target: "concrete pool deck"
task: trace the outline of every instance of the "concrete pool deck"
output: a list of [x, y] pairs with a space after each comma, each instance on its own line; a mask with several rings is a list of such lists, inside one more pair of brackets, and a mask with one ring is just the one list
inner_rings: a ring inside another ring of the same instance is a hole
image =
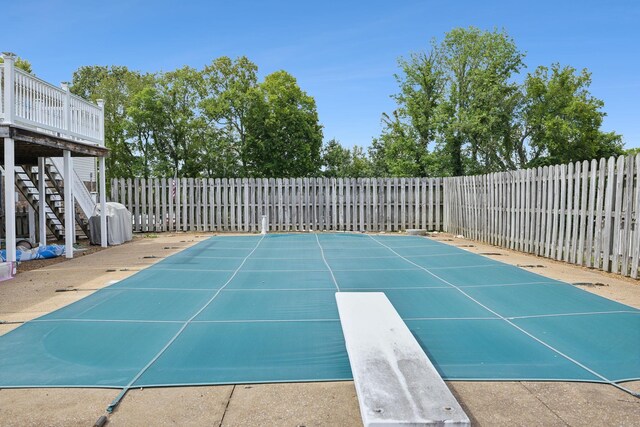
[[[361, 425], [356, 393], [352, 381], [335, 382], [137, 389], [130, 391], [115, 412], [109, 416], [109, 425], [207, 425], [340, 426]], [[136, 236], [133, 242], [88, 255], [19, 274], [14, 280], [0, 283], [0, 323], [0, 336], [25, 322], [78, 300], [116, 280], [120, 280], [168, 256], [211, 236], [211, 233], [167, 233]], [[586, 383], [502, 382], [447, 382], [475, 425], [640, 425], [640, 400], [607, 385]], [[75, 425], [82, 426], [93, 425], [119, 391], [104, 389], [6, 389], [0, 390], [0, 425]], [[634, 280], [453, 237], [446, 234], [436, 234], [431, 238], [482, 254], [509, 264], [517, 265], [539, 274], [571, 283], [591, 283], [580, 288], [640, 309], [640, 281]], [[631, 389], [640, 392], [640, 381], [624, 384]]]

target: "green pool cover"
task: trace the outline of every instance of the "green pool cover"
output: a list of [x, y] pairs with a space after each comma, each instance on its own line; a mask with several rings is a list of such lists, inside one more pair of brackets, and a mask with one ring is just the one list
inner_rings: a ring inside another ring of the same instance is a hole
[[593, 295], [569, 285], [450, 246], [421, 237], [324, 233], [213, 237], [75, 303], [27, 323], [0, 338], [0, 387], [107, 387], [118, 388], [241, 383], [340, 380], [352, 379], [334, 296], [336, 291], [383, 291], [388, 296], [445, 380], [544, 380], [621, 382], [640, 378], [640, 310]]

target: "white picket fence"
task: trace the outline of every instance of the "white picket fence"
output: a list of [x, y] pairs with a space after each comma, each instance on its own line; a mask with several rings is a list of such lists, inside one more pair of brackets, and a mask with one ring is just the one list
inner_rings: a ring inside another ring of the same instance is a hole
[[549, 258], [639, 278], [640, 244], [640, 155], [579, 162], [572, 164], [476, 176], [448, 178], [444, 180], [444, 230], [472, 239]]
[[111, 183], [111, 200], [124, 204], [133, 214], [133, 229], [137, 232], [178, 231], [219, 231], [252, 232], [260, 231], [261, 216], [266, 214], [270, 231], [303, 231], [314, 230], [337, 231], [395, 231], [413, 228], [442, 230], [442, 178], [408, 178], [346, 179], [337, 178], [248, 179], [164, 178], [136, 179], [114, 179]]

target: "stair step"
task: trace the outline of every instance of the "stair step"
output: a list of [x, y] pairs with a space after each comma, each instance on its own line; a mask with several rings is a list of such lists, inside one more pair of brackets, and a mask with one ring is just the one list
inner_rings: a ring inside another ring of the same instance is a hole
[[[58, 174], [53, 169], [49, 164], [45, 171], [45, 181], [46, 185], [44, 197], [45, 202], [45, 219], [47, 227], [56, 238], [60, 241], [64, 236], [64, 199], [61, 193], [63, 183]], [[34, 168], [24, 168], [16, 169], [16, 186], [31, 206], [37, 210], [40, 202], [40, 195], [36, 184], [39, 178], [37, 172], [34, 172]], [[88, 222], [80, 212], [76, 211], [74, 226], [77, 235], [84, 234], [88, 236]]]

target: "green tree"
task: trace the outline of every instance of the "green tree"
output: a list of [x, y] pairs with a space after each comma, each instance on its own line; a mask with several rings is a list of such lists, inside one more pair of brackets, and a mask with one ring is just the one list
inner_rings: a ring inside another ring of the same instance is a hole
[[201, 174], [207, 177], [217, 178], [230, 177], [241, 177], [246, 175], [238, 160], [236, 149], [233, 141], [227, 140], [227, 135], [222, 133], [217, 133], [216, 128], [208, 128], [205, 137], [200, 140], [200, 144], [197, 146], [199, 162], [201, 170]]
[[247, 122], [250, 109], [257, 100], [258, 92], [257, 66], [244, 56], [233, 60], [227, 57], [220, 57], [204, 68], [203, 73], [203, 78], [205, 94], [201, 104], [203, 115], [208, 121], [209, 125], [216, 129], [210, 136], [220, 139], [213, 144], [217, 147], [224, 146], [226, 162], [233, 162], [232, 153], [242, 166], [243, 170], [246, 166]]
[[520, 126], [521, 132], [519, 140], [518, 153], [520, 157], [519, 166], [532, 166], [573, 162], [595, 158], [623, 154], [621, 136], [611, 132], [604, 132], [600, 130], [605, 114], [602, 110], [604, 102], [592, 96], [588, 90], [591, 83], [591, 75], [586, 69], [579, 72], [571, 67], [554, 64], [549, 68], [540, 66], [532, 73], [528, 75], [524, 84], [524, 105]]
[[371, 155], [376, 173], [405, 176], [417, 174], [460, 175], [491, 172], [545, 164], [566, 162], [619, 154], [622, 146], [619, 134], [601, 132], [603, 102], [589, 94], [590, 74], [584, 69], [580, 74], [570, 67], [539, 67], [519, 85], [517, 78], [524, 65], [524, 56], [517, 48], [514, 41], [503, 31], [484, 31], [471, 27], [451, 30], [441, 43], [433, 42], [429, 53], [411, 55], [410, 60], [400, 60], [401, 73], [397, 78], [401, 92], [395, 96], [398, 106], [391, 117], [383, 115], [384, 128], [380, 137], [373, 141]]
[[364, 151], [362, 147], [355, 145], [357, 146], [352, 147], [350, 154], [350, 165], [347, 176], [356, 178], [363, 177], [370, 177], [374, 176], [374, 173], [371, 161], [370, 160]]
[[285, 72], [274, 73], [259, 84], [257, 80], [257, 67], [244, 57], [233, 60], [223, 57], [214, 61], [202, 71], [187, 67], [168, 72], [155, 74], [141, 74], [122, 67], [82, 67], [74, 73], [72, 92], [90, 100], [105, 99], [105, 140], [110, 151], [108, 175], [121, 177], [164, 175], [223, 177], [221, 176], [279, 176], [312, 175], [320, 171], [320, 151], [322, 136], [314, 100], [299, 88], [294, 78]]
[[440, 126], [443, 149], [453, 175], [460, 175], [470, 172], [480, 172], [492, 160], [496, 161], [495, 148], [503, 135], [508, 134], [513, 105], [512, 97], [517, 97], [518, 85], [510, 79], [523, 67], [523, 54], [518, 51], [513, 40], [504, 32], [494, 31], [490, 32], [471, 27], [466, 29], [458, 28], [447, 33], [441, 45], [433, 47], [441, 64], [440, 68], [445, 77], [447, 88], [444, 101], [440, 106]]
[[402, 177], [417, 176], [427, 176], [431, 175], [429, 158], [430, 154], [426, 146], [421, 143], [421, 138], [418, 132], [411, 122], [402, 117], [400, 112], [396, 109], [391, 116], [383, 113], [383, 131], [380, 137], [374, 140], [369, 151], [372, 163], [373, 173], [378, 176], [398, 176]]
[[172, 172], [178, 176], [193, 177], [201, 175], [203, 171], [198, 154], [199, 149], [205, 145], [204, 139], [209, 135], [206, 124], [199, 107], [203, 94], [203, 83], [202, 74], [196, 69], [186, 66], [179, 69], [161, 74], [157, 79], [156, 86], [159, 106], [158, 117], [160, 126], [155, 134], [155, 142], [158, 152], [164, 156], [160, 163], [171, 170], [163, 170], [164, 174]]
[[125, 130], [128, 139], [132, 140], [140, 168], [136, 168], [136, 176], [140, 174], [146, 178], [150, 176], [158, 166], [160, 155], [156, 140], [163, 127], [162, 122], [164, 118], [164, 107], [156, 88], [154, 76], [147, 76], [144, 80], [140, 81], [141, 87], [133, 93], [126, 111]]
[[366, 177], [373, 176], [373, 171], [371, 162], [361, 147], [355, 146], [350, 150], [342, 146], [336, 139], [332, 139], [323, 146], [322, 153], [322, 162], [323, 176], [336, 178], [353, 177]]
[[322, 159], [323, 175], [327, 177], [344, 177], [348, 176], [351, 165], [351, 152], [340, 144], [336, 139], [331, 139], [322, 147]]
[[107, 177], [132, 177], [139, 173], [139, 161], [135, 146], [129, 139], [127, 119], [127, 112], [133, 95], [141, 86], [140, 81], [145, 78], [139, 73], [120, 66], [83, 66], [74, 72], [71, 88], [71, 92], [93, 102], [99, 99], [105, 99], [105, 146], [110, 149], [110, 154], [107, 158]]
[[[33, 74], [32, 67], [31, 63], [27, 60], [20, 57], [16, 57], [15, 62], [15, 67], [24, 71], [28, 73]], [[0, 56], [0, 64], [4, 63], [4, 59]]]
[[383, 114], [382, 120], [383, 128], [382, 135], [374, 140], [370, 150], [373, 166], [373, 174], [385, 176], [425, 176], [430, 174], [429, 145], [434, 143], [440, 126], [441, 106], [444, 100], [446, 80], [438, 50], [434, 49], [428, 54], [420, 53], [412, 54], [409, 59], [399, 59], [402, 74], [396, 76], [401, 92], [393, 97], [398, 104], [398, 108], [391, 115]]
[[428, 54], [421, 53], [411, 55], [408, 60], [403, 59], [399, 61], [403, 74], [395, 76], [400, 88], [400, 93], [394, 97], [400, 108], [393, 113], [393, 120], [387, 115], [383, 115], [383, 122], [385, 126], [385, 131], [392, 134], [399, 132], [398, 136], [408, 144], [407, 132], [398, 127], [405, 127], [403, 122], [408, 119], [412, 129], [410, 137], [414, 142], [409, 149], [413, 151], [426, 151], [430, 143], [434, 141], [437, 134], [440, 114], [439, 108], [444, 99], [446, 81], [438, 51], [434, 49]]
[[392, 116], [383, 115], [384, 128], [381, 136], [373, 145], [372, 155], [377, 170], [393, 175], [410, 176], [432, 174], [456, 175], [506, 168], [501, 146], [510, 144], [512, 124], [510, 120], [520, 97], [518, 86], [511, 78], [523, 67], [522, 55], [517, 49], [514, 42], [503, 32], [496, 31], [488, 32], [471, 27], [466, 29], [458, 28], [449, 32], [441, 43], [432, 42], [430, 52], [413, 54], [408, 60], [400, 59], [401, 74], [396, 76], [401, 92], [394, 97], [399, 106]]
[[247, 115], [245, 160], [250, 176], [271, 177], [313, 176], [320, 172], [322, 139], [322, 128], [318, 121], [315, 100], [300, 89], [295, 78], [284, 71], [278, 71], [267, 76], [257, 87], [257, 98], [251, 104]]

